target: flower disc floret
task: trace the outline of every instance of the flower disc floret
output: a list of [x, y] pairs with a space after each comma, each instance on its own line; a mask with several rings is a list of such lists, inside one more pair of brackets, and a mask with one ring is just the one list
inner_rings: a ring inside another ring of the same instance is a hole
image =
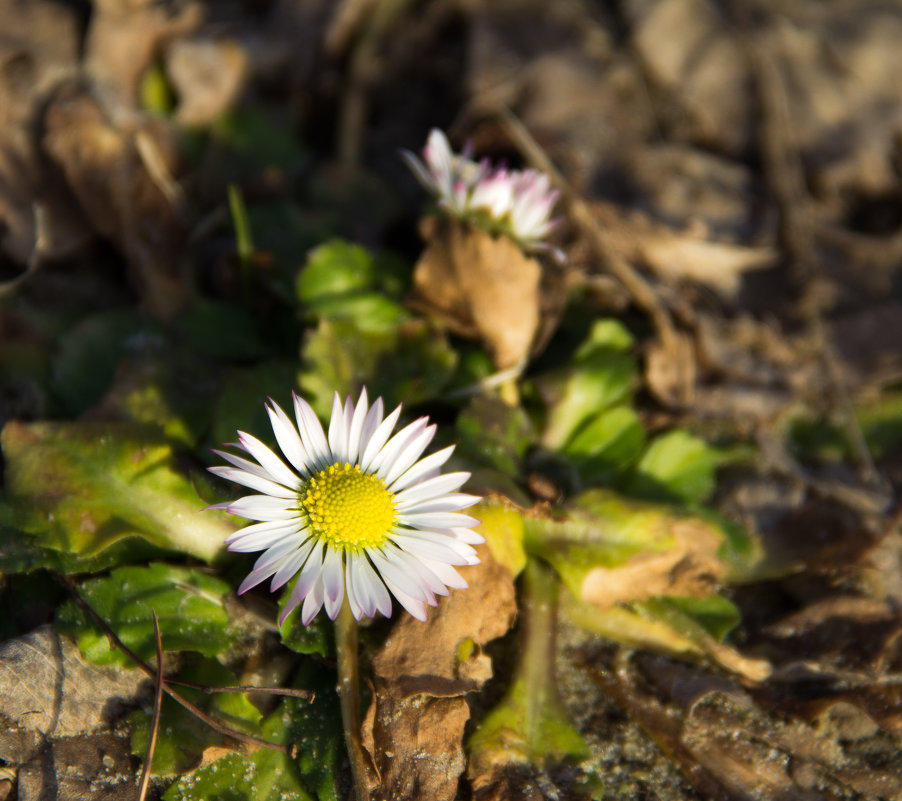
[[333, 464], [310, 478], [301, 494], [301, 508], [308, 521], [308, 526], [314, 536], [333, 547], [359, 551], [366, 547], [378, 547], [384, 543], [396, 521], [393, 499], [394, 495], [385, 488], [384, 481], [377, 476], [362, 473], [360, 465]]

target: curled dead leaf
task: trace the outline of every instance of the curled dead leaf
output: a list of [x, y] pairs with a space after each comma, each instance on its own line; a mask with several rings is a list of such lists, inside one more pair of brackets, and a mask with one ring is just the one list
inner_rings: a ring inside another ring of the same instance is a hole
[[188, 286], [181, 265], [181, 252], [185, 232], [171, 190], [172, 151], [167, 129], [149, 122], [131, 131], [120, 128], [111, 120], [91, 92], [71, 85], [60, 90], [47, 106], [43, 148], [62, 171], [69, 186], [94, 229], [117, 245], [127, 259], [131, 278], [144, 302], [153, 313], [164, 319], [171, 317], [185, 298]]
[[453, 220], [437, 220], [429, 218], [422, 227], [427, 246], [416, 266], [414, 274], [415, 303], [436, 314], [453, 330], [463, 336], [480, 338], [489, 350], [498, 369], [513, 367], [523, 362], [529, 354], [540, 325], [540, 286], [542, 270], [538, 261], [525, 255], [518, 245], [505, 236], [494, 237], [479, 228]]
[[715, 592], [719, 581], [726, 574], [726, 566], [717, 553], [722, 543], [722, 535], [702, 520], [688, 518], [674, 521], [669, 528], [675, 539], [673, 547], [663, 551], [645, 551], [630, 558], [624, 564], [614, 567], [594, 567], [586, 574], [581, 587], [581, 599], [602, 609], [608, 609], [621, 602], [641, 600], [662, 595], [705, 597]]
[[496, 562], [487, 547], [480, 548], [481, 564], [460, 570], [471, 587], [444, 598], [425, 624], [406, 615], [396, 624], [381, 651], [373, 659], [374, 696], [363, 725], [363, 742], [378, 772], [380, 792], [393, 801], [453, 801], [457, 794], [458, 780], [466, 765], [461, 739], [470, 713], [464, 694], [478, 690], [491, 675], [491, 663], [480, 647], [510, 630], [516, 615], [515, 591], [510, 571]]

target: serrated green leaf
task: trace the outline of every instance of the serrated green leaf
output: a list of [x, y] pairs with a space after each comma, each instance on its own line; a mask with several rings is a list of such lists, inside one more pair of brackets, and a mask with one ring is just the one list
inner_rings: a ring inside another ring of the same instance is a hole
[[693, 504], [703, 502], [714, 490], [716, 468], [720, 460], [718, 454], [702, 440], [682, 430], [674, 430], [655, 438], [641, 457], [631, 478], [626, 487], [628, 493], [649, 499]]
[[204, 505], [192, 484], [175, 470], [172, 449], [156, 428], [131, 424], [77, 422], [73, 423], [9, 423], [0, 435], [6, 466], [7, 498], [14, 515], [12, 523], [35, 537], [36, 545], [91, 557], [128, 536], [140, 536], [157, 547], [183, 552], [208, 561], [222, 550], [224, 538], [234, 530], [220, 513], [202, 511]]
[[316, 329], [309, 334], [303, 346], [303, 365], [298, 378], [304, 396], [322, 418], [327, 418], [331, 410], [333, 393], [356, 396], [362, 386], [366, 384], [370, 398], [382, 396], [388, 409], [401, 402], [411, 404], [435, 397], [447, 383], [453, 373], [457, 357], [443, 337], [422, 320], [411, 319], [394, 328], [380, 331], [366, 331], [351, 321], [330, 321], [321, 319]]
[[[231, 590], [225, 582], [196, 570], [156, 563], [145, 567], [125, 567], [114, 570], [109, 576], [86, 581], [79, 590], [90, 605], [116, 632], [125, 645], [147, 662], [156, 654], [152, 615], [156, 610], [165, 651], [187, 650], [213, 657], [231, 646], [235, 637], [223, 600]], [[112, 649], [105, 635], [91, 624], [81, 609], [73, 601], [58, 609], [56, 621], [58, 627], [75, 638], [86, 657], [95, 663], [134, 666], [121, 651]]]

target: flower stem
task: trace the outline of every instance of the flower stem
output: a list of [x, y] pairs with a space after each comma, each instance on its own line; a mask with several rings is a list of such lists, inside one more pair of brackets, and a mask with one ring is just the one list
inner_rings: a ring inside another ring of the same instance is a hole
[[336, 641], [339, 681], [338, 686], [346, 746], [348, 750], [357, 801], [369, 801], [368, 785], [366, 780], [367, 772], [367, 765], [361, 739], [361, 719], [358, 665], [358, 648], [357, 623], [352, 614], [348, 602], [344, 601], [335, 623]]

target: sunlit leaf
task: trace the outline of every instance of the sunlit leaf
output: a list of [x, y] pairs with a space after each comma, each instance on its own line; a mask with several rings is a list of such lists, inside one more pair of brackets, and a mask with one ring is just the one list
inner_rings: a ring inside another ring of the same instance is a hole
[[627, 398], [637, 377], [636, 361], [632, 351], [633, 338], [624, 327], [612, 320], [601, 320], [594, 325], [586, 339], [577, 351], [571, 363], [552, 372], [536, 377], [535, 383], [547, 406], [547, 423], [541, 439], [548, 448], [561, 449], [589, 418]]
[[360, 246], [340, 240], [333, 240], [318, 247], [309, 254], [307, 263], [297, 277], [297, 296], [309, 311], [330, 320], [352, 320], [363, 331], [378, 331], [393, 328], [409, 316], [400, 304], [376, 289], [379, 284], [376, 262], [369, 252]]
[[[208, 656], [215, 656], [231, 645], [235, 636], [223, 600], [231, 589], [225, 582], [197, 570], [156, 563], [145, 567], [125, 567], [114, 570], [108, 576], [87, 581], [80, 588], [80, 592], [92, 607], [116, 632], [125, 645], [146, 661], [155, 655], [153, 612], [158, 616], [164, 649], [196, 651]], [[89, 622], [84, 612], [72, 601], [58, 610], [56, 625], [75, 638], [86, 657], [95, 663], [133, 666], [131, 660], [120, 651], [112, 649], [104, 633]]]
[[73, 423], [8, 423], [0, 436], [6, 467], [7, 497], [14, 514], [13, 524], [33, 535], [39, 545], [91, 557], [125, 537], [138, 536], [159, 547], [189, 553], [207, 561], [223, 549], [223, 540], [233, 529], [218, 512], [203, 512], [204, 505], [191, 482], [176, 471], [172, 449], [155, 428], [137, 425], [77, 422]]
[[673, 430], [654, 439], [643, 454], [627, 487], [629, 493], [645, 498], [694, 504], [703, 502], [714, 490], [716, 468], [720, 460], [718, 454], [702, 440], [682, 430]]
[[639, 455], [645, 440], [645, 432], [637, 414], [627, 406], [618, 406], [599, 413], [582, 426], [563, 448], [563, 452], [570, 457], [587, 483], [610, 482], [614, 476], [628, 468]]
[[524, 548], [524, 524], [522, 511], [512, 505], [497, 498], [487, 498], [467, 511], [481, 521], [475, 530], [485, 538], [495, 560], [509, 569], [513, 576], [517, 576], [526, 564], [526, 554]]

